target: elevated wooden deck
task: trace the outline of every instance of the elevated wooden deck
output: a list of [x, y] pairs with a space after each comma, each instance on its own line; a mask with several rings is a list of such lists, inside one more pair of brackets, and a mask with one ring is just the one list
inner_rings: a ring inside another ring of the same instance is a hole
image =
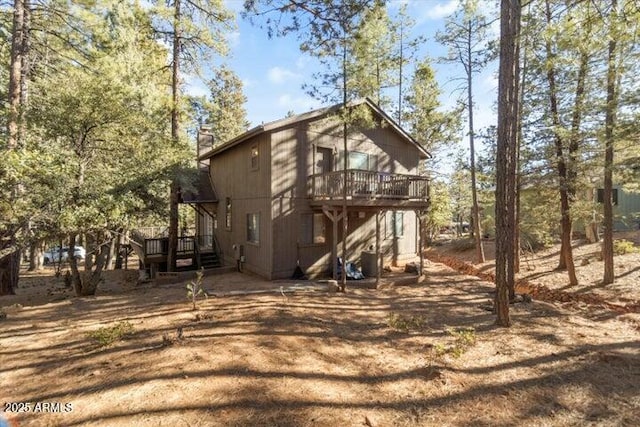
[[[348, 206], [379, 208], [396, 208], [401, 207], [409, 209], [426, 209], [429, 203], [429, 179], [421, 176], [390, 173], [352, 169], [346, 171], [346, 189]], [[345, 171], [334, 171], [327, 173], [309, 176], [309, 195], [312, 200], [312, 204], [319, 205], [340, 206], [343, 202], [343, 198], [345, 187]]]
[[[220, 252], [215, 248], [217, 247], [214, 236], [195, 236], [191, 235], [178, 237], [178, 245], [176, 255], [178, 262], [178, 269], [212, 268], [221, 266], [222, 264]], [[166, 270], [166, 266], [169, 246], [168, 237], [164, 236], [149, 238], [142, 233], [138, 233], [134, 232], [132, 238], [132, 246], [140, 259], [147, 268], [153, 265], [157, 265], [160, 271]], [[179, 260], [191, 260], [189, 261], [181, 261]]]

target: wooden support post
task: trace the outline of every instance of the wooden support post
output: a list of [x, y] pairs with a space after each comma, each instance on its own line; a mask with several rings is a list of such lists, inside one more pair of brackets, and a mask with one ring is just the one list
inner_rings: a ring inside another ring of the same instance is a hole
[[332, 229], [333, 233], [332, 250], [331, 254], [332, 258], [331, 263], [333, 272], [332, 273], [332, 278], [337, 281], [337, 263], [338, 251], [337, 247], [338, 241], [338, 222], [341, 218], [345, 218], [343, 213], [338, 214], [337, 208], [333, 208], [333, 210], [329, 210], [329, 206], [323, 206], [322, 209], [323, 213], [332, 221]]
[[[382, 251], [381, 245], [379, 243], [380, 249], [378, 253], [377, 252], [378, 270], [378, 275], [381, 276], [384, 266], [384, 257]], [[385, 215], [386, 211], [382, 210], [378, 212], [377, 224], [377, 228], [376, 232], [378, 236], [380, 234], [380, 221], [382, 220], [382, 216]], [[379, 237], [377, 237], [378, 242], [380, 240]]]
[[[332, 255], [333, 273], [332, 278], [337, 281], [337, 274], [338, 262], [337, 258], [338, 252], [337, 248], [338, 240], [338, 213], [335, 208], [333, 211], [333, 217], [332, 221], [333, 229]], [[344, 271], [344, 264], [343, 269]]]
[[[379, 261], [381, 259], [380, 244], [380, 211], [376, 211], [376, 263], [381, 264]], [[381, 270], [382, 270], [381, 266], [378, 266], [376, 274], [376, 289], [379, 285], [381, 276]]]
[[421, 211], [417, 210], [416, 213], [418, 221], [418, 229], [419, 237], [418, 242], [419, 260], [420, 258], [418, 276], [420, 278], [423, 274], [424, 265], [423, 244], [423, 222], [421, 216]]
[[348, 225], [348, 221], [346, 205], [344, 205], [342, 214], [343, 228], [343, 232], [342, 239], [343, 237], [342, 246], [342, 273], [341, 288], [341, 292], [346, 292], [346, 277], [347, 257], [348, 259], [347, 252], [347, 247]]
[[422, 217], [421, 215], [422, 211], [416, 210], [416, 218], [418, 221], [418, 254], [420, 257], [420, 264], [418, 267], [418, 284], [422, 281], [423, 272], [424, 268], [424, 251], [422, 247]]

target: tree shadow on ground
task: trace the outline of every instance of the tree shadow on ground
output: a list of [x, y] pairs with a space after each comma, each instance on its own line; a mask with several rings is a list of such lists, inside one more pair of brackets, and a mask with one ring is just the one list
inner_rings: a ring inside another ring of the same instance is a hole
[[[77, 401], [78, 412], [57, 418], [61, 424], [155, 425], [185, 418], [195, 425], [359, 425], [369, 416], [380, 420], [379, 425], [430, 425], [439, 420], [453, 419], [452, 425], [511, 425], [514, 419], [523, 424], [560, 424], [566, 418], [575, 422], [627, 423], [638, 420], [640, 370], [640, 341], [621, 336], [614, 342], [595, 343], [569, 328], [581, 327], [583, 321], [546, 304], [518, 305], [511, 313], [516, 326], [509, 331], [494, 326], [494, 316], [478, 308], [494, 287], [478, 280], [463, 280], [452, 274], [434, 274], [422, 285], [405, 286], [382, 291], [355, 290], [347, 294], [308, 294], [286, 297], [267, 295], [221, 298], [201, 303], [202, 310], [191, 312], [181, 290], [158, 289], [156, 295], [121, 295], [34, 308], [6, 321], [0, 335], [0, 384], [25, 372], [39, 381], [12, 386], [16, 398], [32, 401]], [[126, 318], [136, 326], [135, 335], [106, 349], [93, 348], [85, 333], [99, 325], [112, 323]], [[453, 345], [448, 329], [473, 327], [479, 344], [458, 360], [430, 356], [438, 345]], [[421, 326], [400, 331], [390, 325], [391, 314], [419, 320]], [[163, 337], [180, 329], [184, 336], [171, 345], [161, 345]], [[23, 421], [36, 425], [43, 420], [38, 414], [28, 414]], [[102, 400], [115, 403], [92, 410], [89, 402]], [[490, 408], [504, 405], [499, 414], [472, 408]], [[38, 323], [31, 338], [24, 324]], [[70, 319], [61, 325], [60, 310]], [[537, 345], [539, 354], [531, 354], [530, 345]], [[615, 395], [611, 395], [611, 384], [615, 384]]]

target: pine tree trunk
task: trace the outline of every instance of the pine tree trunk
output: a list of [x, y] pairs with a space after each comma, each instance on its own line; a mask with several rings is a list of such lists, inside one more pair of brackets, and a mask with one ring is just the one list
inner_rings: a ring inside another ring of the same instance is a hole
[[9, 149], [17, 147], [18, 143], [20, 123], [19, 123], [22, 109], [21, 102], [22, 98], [21, 93], [22, 84], [21, 80], [23, 67], [24, 41], [24, 28], [25, 0], [14, 0], [13, 25], [11, 51], [9, 73], [9, 85], [8, 96], [9, 104], [7, 126], [7, 145]]
[[347, 209], [347, 186], [348, 174], [347, 170], [348, 166], [348, 141], [347, 110], [348, 93], [347, 80], [347, 42], [346, 35], [343, 39], [343, 56], [342, 60], [343, 86], [342, 90], [344, 115], [343, 120], [343, 148], [344, 152], [343, 161], [343, 189], [342, 212], [343, 217], [342, 250], [342, 275], [340, 288], [342, 292], [346, 292], [347, 255], [348, 220]]
[[617, 96], [616, 80], [617, 78], [616, 55], [616, 40], [613, 29], [616, 20], [617, 12], [617, 0], [612, 0], [612, 10], [609, 18], [611, 28], [608, 49], [607, 94], [606, 114], [605, 121], [605, 146], [603, 211], [604, 215], [603, 224], [603, 236], [602, 253], [604, 264], [603, 284], [610, 284], [614, 282], [613, 235], [613, 209], [612, 202], [613, 182], [612, 177], [613, 171], [614, 149], [614, 128], [616, 124]]
[[115, 262], [114, 269], [121, 270], [123, 267], [122, 247], [124, 243], [124, 238], [125, 234], [123, 229], [121, 227], [118, 232], [115, 249]]
[[563, 260], [569, 277], [569, 285], [578, 285], [573, 258], [572, 247], [572, 223], [570, 215], [569, 198], [569, 193], [565, 188], [560, 190], [561, 200], [561, 208], [562, 212], [561, 217], [561, 228], [562, 232], [561, 237], [561, 247], [560, 260]]
[[470, 154], [471, 189], [472, 197], [472, 233], [475, 241], [476, 257], [476, 262], [481, 263], [485, 262], [485, 257], [482, 239], [480, 223], [479, 208], [477, 194], [476, 173], [475, 156], [474, 133], [473, 98], [472, 85], [473, 81], [472, 76], [472, 36], [471, 23], [469, 20], [467, 30], [467, 65], [466, 69], [467, 75], [467, 94], [468, 116]]
[[[24, 19], [25, 7], [24, 0], [14, 0], [13, 23], [11, 38], [12, 39], [10, 56], [9, 73], [8, 101], [7, 136], [6, 149], [13, 150], [17, 148], [19, 135], [20, 117], [22, 111], [21, 98], [21, 83], [24, 48]], [[17, 249], [0, 259], [0, 295], [14, 294], [18, 284], [21, 253]], [[15, 246], [15, 229], [9, 231], [11, 238], [3, 243], [1, 250]], [[16, 194], [19, 188], [15, 188]]]
[[[174, 0], [173, 45], [172, 80], [172, 100], [171, 123], [171, 134], [173, 143], [178, 145], [179, 137], [179, 79], [181, 44], [181, 0]], [[170, 185], [169, 208], [168, 246], [167, 265], [167, 271], [175, 271], [176, 267], [178, 240], [178, 225], [179, 220], [178, 216], [179, 198], [180, 189], [175, 179]]]
[[[589, 243], [595, 243], [599, 242], [600, 238], [598, 234], [598, 223], [596, 218], [596, 214], [595, 207], [593, 207], [592, 217], [591, 221], [586, 226], [586, 238]], [[588, 191], [587, 200], [593, 205], [595, 202], [595, 195], [596, 189], [591, 187]]]
[[98, 245], [94, 252], [95, 263], [91, 262], [89, 256], [85, 262], [85, 270], [83, 274], [78, 270], [77, 260], [73, 255], [75, 248], [75, 236], [70, 238], [69, 251], [70, 256], [69, 261], [71, 272], [71, 279], [75, 292], [77, 296], [88, 296], [95, 295], [98, 286], [102, 279], [102, 275], [107, 259], [109, 249], [107, 245]]
[[509, 313], [509, 289], [515, 284], [514, 267], [514, 252], [515, 211], [516, 157], [519, 79], [519, 47], [518, 40], [520, 29], [520, 0], [501, 0], [501, 23], [498, 101], [498, 131], [496, 169], [496, 285], [495, 308], [497, 317], [496, 324], [507, 328], [511, 323]]
[[30, 70], [29, 52], [30, 48], [30, 39], [29, 35], [31, 22], [31, 4], [30, 0], [23, 0], [24, 4], [23, 26], [22, 35], [23, 39], [22, 44], [21, 75], [20, 80], [20, 108], [18, 120], [19, 124], [18, 133], [18, 141], [23, 141], [26, 136], [26, 124], [25, 115], [28, 103], [28, 86]]
[[20, 264], [20, 259], [21, 255], [20, 251], [15, 251], [0, 259], [0, 295], [13, 295], [18, 285]]
[[[552, 50], [551, 41], [547, 39], [546, 44], [546, 57], [550, 65], [547, 71], [547, 77], [549, 85], [549, 93], [550, 109], [553, 126], [554, 142], [556, 150], [557, 168], [559, 179], [559, 188], [561, 207], [561, 245], [559, 261], [557, 269], [562, 270], [566, 269], [568, 273], [570, 285], [577, 285], [577, 280], [573, 258], [571, 242], [572, 232], [572, 225], [569, 190], [570, 184], [568, 177], [567, 166], [564, 156], [564, 144], [563, 139], [559, 132], [561, 125], [557, 97], [555, 65], [553, 65], [554, 55]], [[545, 4], [546, 20], [547, 24], [551, 25], [551, 13], [549, 0], [546, 0]]]
[[28, 271], [32, 271], [41, 270], [43, 266], [43, 260], [42, 241], [37, 241], [31, 243], [29, 250], [29, 266]]
[[[514, 246], [514, 274], [520, 273], [521, 249], [521, 197], [522, 175], [522, 168], [520, 156], [523, 137], [523, 112], [525, 87], [528, 68], [528, 58], [526, 48], [528, 45], [528, 32], [524, 43], [525, 48], [522, 54], [522, 67], [520, 81], [518, 107], [516, 157], [516, 188]], [[515, 282], [513, 287], [509, 287], [509, 297], [510, 301], [514, 301], [516, 296], [515, 291]], [[530, 14], [530, 4], [529, 2], [527, 14]]]
[[113, 268], [113, 264], [115, 260], [115, 258], [116, 237], [115, 236], [114, 238], [112, 233], [107, 233], [111, 236], [110, 241], [108, 246], [107, 257], [104, 269], [107, 270], [112, 270]]

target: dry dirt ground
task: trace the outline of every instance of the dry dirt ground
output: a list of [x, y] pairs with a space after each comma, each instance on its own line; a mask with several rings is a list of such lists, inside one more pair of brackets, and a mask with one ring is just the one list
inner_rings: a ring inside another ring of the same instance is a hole
[[[604, 301], [613, 305], [630, 307], [631, 312], [640, 313], [640, 230], [615, 233], [614, 240], [625, 239], [635, 244], [636, 252], [614, 256], [615, 280], [613, 284], [602, 285], [604, 266], [600, 259], [601, 243], [590, 244], [580, 241], [574, 241], [573, 246], [574, 263], [576, 267], [576, 274], [579, 282], [577, 286], [570, 286], [567, 273], [556, 269], [559, 259], [559, 244], [535, 253], [524, 251], [521, 256], [521, 271], [517, 278], [523, 281], [547, 288], [553, 291], [551, 300], [560, 295], [567, 294], [577, 300], [565, 301], [565, 306], [572, 305], [576, 308], [585, 308], [585, 300]], [[475, 249], [457, 250], [455, 240], [446, 244], [432, 247], [428, 253], [429, 258], [446, 262], [448, 257], [465, 262], [479, 272], [491, 274], [495, 273], [495, 245], [493, 241], [483, 241], [487, 262], [480, 264], [475, 263], [476, 259]], [[640, 315], [632, 316], [640, 323]], [[593, 304], [589, 309], [594, 309]]]
[[[346, 294], [311, 292], [281, 295], [276, 284], [268, 284], [238, 273], [207, 277], [204, 285], [211, 290], [276, 287], [274, 293], [202, 299], [194, 312], [185, 296], [184, 284], [158, 287], [135, 285], [135, 273], [110, 272], [97, 297], [68, 297], [61, 280], [47, 276], [25, 277], [17, 296], [0, 298], [8, 317], [0, 322], [0, 396], [3, 402], [32, 402], [30, 412], [0, 412], [23, 426], [464, 426], [640, 426], [640, 329], [623, 314], [600, 308], [601, 317], [585, 316], [583, 310], [536, 300], [511, 306], [513, 326], [508, 329], [494, 327], [494, 315], [481, 307], [492, 298], [492, 285], [475, 277], [462, 275], [442, 264], [428, 262], [425, 282], [408, 286], [389, 286], [376, 290], [350, 288]], [[131, 335], [106, 347], [99, 347], [89, 333], [125, 321], [133, 326]], [[66, 412], [44, 413], [42, 402], [61, 403]]]

